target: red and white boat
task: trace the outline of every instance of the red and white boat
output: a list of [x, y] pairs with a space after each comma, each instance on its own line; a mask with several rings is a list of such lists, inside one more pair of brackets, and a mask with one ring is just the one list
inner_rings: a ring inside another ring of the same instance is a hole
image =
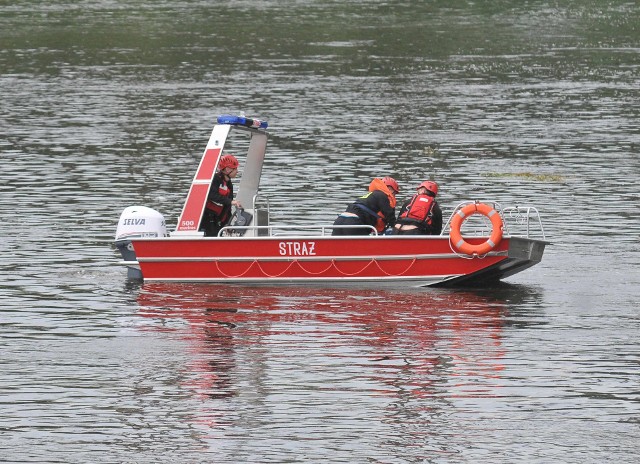
[[[121, 253], [130, 278], [159, 281], [259, 284], [295, 284], [335, 286], [455, 286], [494, 282], [522, 271], [540, 262], [547, 243], [539, 213], [535, 207], [504, 207], [493, 201], [463, 201], [455, 208], [439, 236], [406, 236], [378, 235], [374, 228], [370, 236], [331, 236], [332, 224], [287, 225], [271, 223], [269, 205], [259, 190], [268, 137], [267, 122], [240, 116], [221, 116], [214, 127], [193, 180], [175, 230], [167, 235], [164, 217], [157, 211], [141, 206], [126, 207], [120, 218], [116, 235], [116, 245]], [[236, 197], [245, 207], [217, 237], [206, 237], [198, 230], [212, 178], [228, 137], [242, 135], [247, 155], [239, 154], [234, 138], [234, 154], [245, 161]]]

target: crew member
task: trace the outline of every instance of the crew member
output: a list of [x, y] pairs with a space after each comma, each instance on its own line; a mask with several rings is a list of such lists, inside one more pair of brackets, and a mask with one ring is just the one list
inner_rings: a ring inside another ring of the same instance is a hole
[[[388, 227], [393, 227], [395, 220], [396, 195], [399, 190], [398, 183], [392, 178], [387, 176], [382, 179], [378, 178], [373, 179], [369, 186], [368, 193], [355, 200], [352, 204], [348, 205], [345, 212], [339, 215], [335, 221], [333, 226], [353, 226], [358, 225], [373, 226], [378, 233], [382, 233]], [[334, 227], [332, 233], [333, 236], [348, 235], [369, 235], [373, 230], [369, 227], [358, 228], [342, 227]]]
[[231, 205], [241, 208], [241, 204], [237, 200], [233, 200], [233, 186], [231, 180], [237, 176], [239, 163], [236, 157], [230, 154], [225, 154], [220, 159], [218, 165], [218, 170], [214, 176], [210, 187], [202, 220], [200, 226], [200, 230], [204, 230], [205, 236], [217, 236], [222, 227], [228, 224], [231, 218]]
[[438, 185], [432, 181], [424, 181], [418, 186], [416, 194], [402, 205], [394, 228], [392, 232], [393, 235], [437, 235], [441, 233], [442, 227], [442, 212], [435, 198], [438, 192]]

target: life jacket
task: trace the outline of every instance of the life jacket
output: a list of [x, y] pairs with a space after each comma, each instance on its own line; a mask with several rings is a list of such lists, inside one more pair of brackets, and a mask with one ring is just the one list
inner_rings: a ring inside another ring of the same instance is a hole
[[406, 210], [400, 214], [399, 219], [404, 219], [409, 220], [406, 222], [416, 222], [421, 224], [432, 225], [432, 218], [431, 211], [435, 202], [435, 198], [425, 194], [417, 194], [413, 196]]
[[[225, 221], [228, 214], [230, 208], [225, 208], [225, 205], [221, 203], [215, 202], [211, 200], [207, 200], [206, 208], [211, 211], [223, 222]], [[232, 195], [232, 191], [229, 187], [227, 182], [222, 175], [222, 180], [218, 188], [218, 194], [225, 197]]]
[[[370, 184], [368, 189], [370, 193], [376, 190], [380, 190], [387, 195], [391, 208], [396, 208], [396, 198], [389, 189], [382, 179], [378, 178], [374, 178]], [[376, 222], [375, 227], [378, 233], [380, 233], [384, 231], [386, 227], [386, 223], [383, 212], [378, 212], [377, 214], [379, 217]]]

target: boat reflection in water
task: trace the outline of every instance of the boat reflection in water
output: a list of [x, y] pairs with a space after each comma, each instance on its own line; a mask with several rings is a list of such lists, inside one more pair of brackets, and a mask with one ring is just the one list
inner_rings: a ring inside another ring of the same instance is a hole
[[[292, 408], [306, 408], [311, 401], [318, 408], [335, 408], [336, 400], [363, 404], [368, 410], [373, 400], [376, 408], [387, 411], [389, 421], [399, 413], [398, 407], [410, 409], [412, 414], [422, 414], [425, 407], [438, 409], [457, 398], [494, 397], [499, 386], [505, 351], [501, 338], [509, 313], [508, 302], [495, 294], [518, 294], [522, 292], [492, 288], [491, 292], [435, 289], [404, 292], [296, 287], [240, 287], [223, 285], [154, 283], [141, 285], [139, 296], [139, 313], [150, 323], [144, 328], [173, 332], [188, 344], [188, 357], [180, 386], [204, 402], [197, 421], [213, 428], [221, 424], [232, 425], [237, 412], [229, 405], [225, 406], [214, 400], [233, 398], [232, 404], [250, 402], [252, 408], [257, 404], [273, 413], [279, 408], [270, 402], [286, 403]], [[410, 403], [429, 396], [437, 401]]]

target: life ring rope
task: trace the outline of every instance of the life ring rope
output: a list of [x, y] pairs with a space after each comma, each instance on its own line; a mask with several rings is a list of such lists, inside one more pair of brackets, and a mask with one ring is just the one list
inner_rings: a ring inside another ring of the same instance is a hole
[[239, 274], [235, 275], [227, 274], [221, 269], [219, 260], [214, 261], [217, 271], [225, 278], [244, 278], [254, 266], [260, 271], [261, 275], [260, 277], [273, 278], [281, 277], [290, 270], [292, 266], [297, 265], [299, 269], [308, 275], [315, 276], [324, 274], [332, 268], [343, 276], [350, 277], [357, 276], [362, 273], [368, 268], [375, 265], [381, 272], [388, 276], [401, 276], [406, 274], [417, 262], [417, 258], [414, 257], [405, 270], [399, 273], [393, 273], [387, 272], [378, 260], [374, 258], [366, 261], [361, 269], [355, 272], [345, 272], [338, 267], [338, 261], [333, 258], [325, 269], [317, 272], [313, 272], [305, 268], [300, 260], [295, 259], [289, 262], [285, 269], [278, 273], [270, 274], [264, 269], [258, 259], [249, 262], [245, 270]]
[[[494, 207], [484, 203], [471, 203], [461, 208], [455, 212], [451, 220], [450, 227], [449, 241], [452, 251], [461, 253], [467, 255], [485, 255], [497, 246], [503, 238], [503, 222], [501, 217]], [[480, 214], [486, 217], [490, 220], [492, 226], [492, 230], [488, 239], [484, 243], [473, 245], [469, 243], [462, 237], [461, 228], [464, 221], [473, 214]]]

